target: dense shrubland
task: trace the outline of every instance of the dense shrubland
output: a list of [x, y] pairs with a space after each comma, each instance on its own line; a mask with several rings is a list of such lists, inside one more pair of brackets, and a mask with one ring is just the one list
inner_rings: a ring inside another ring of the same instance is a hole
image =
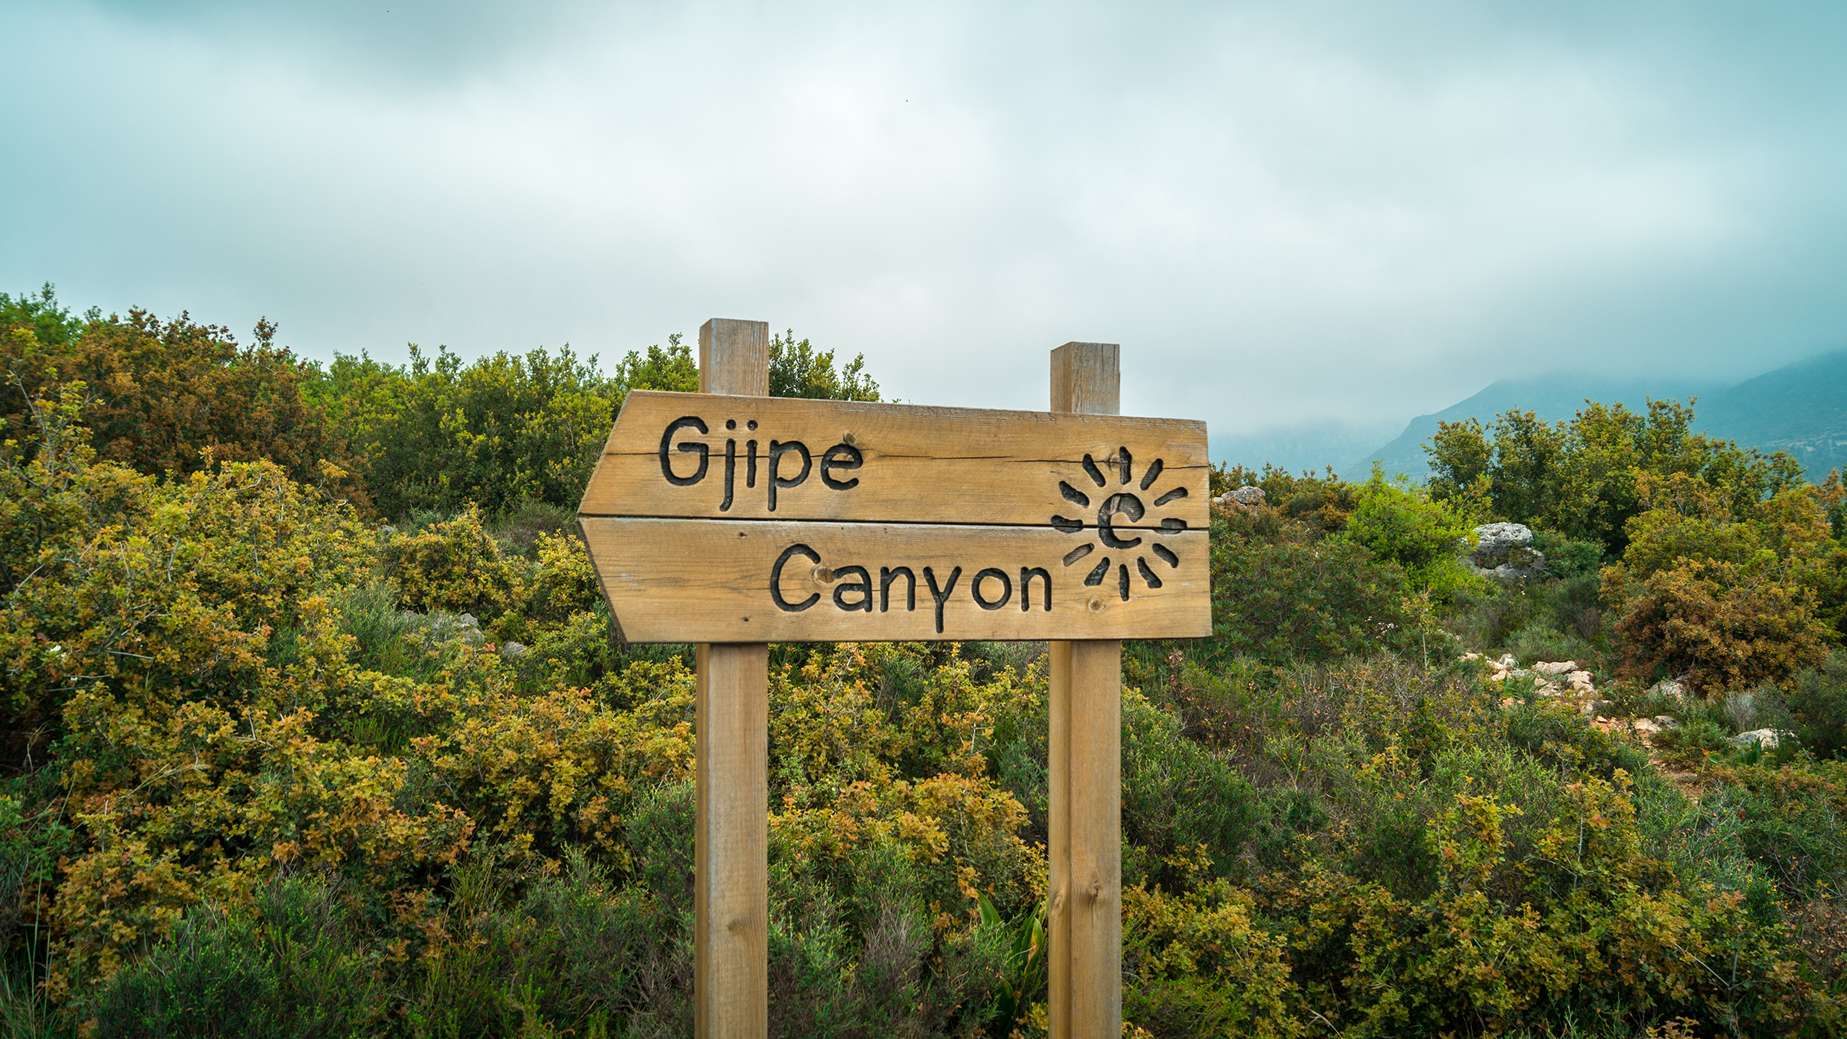
[[[249, 348], [186, 318], [72, 316], [48, 294], [0, 299], [0, 734], [0, 1028], [15, 1035], [687, 1035], [691, 978], [692, 666], [681, 647], [616, 648], [568, 513], [625, 392], [695, 387], [695, 364], [679, 341], [627, 355], [610, 374], [568, 352], [304, 364], [264, 326]], [[1123, 709], [1125, 1013], [1138, 1035], [1834, 1036], [1846, 1031], [1847, 653], [1842, 650], [1842, 490], [1804, 484], [1784, 462], [1691, 435], [1684, 406], [1656, 404], [1644, 415], [1594, 405], [1563, 426], [1512, 414], [1492, 428], [1444, 427], [1429, 489], [1269, 471], [1216, 473], [1215, 490], [1256, 483], [1268, 504], [1214, 511], [1212, 639], [1128, 646]], [[770, 688], [772, 1033], [783, 1036], [1042, 1035], [1046, 681], [1038, 646], [979, 644], [776, 647]], [[1674, 716], [1680, 724], [1649, 748], [1532, 691], [1496, 685], [1462, 651], [1579, 661], [1597, 672], [1616, 714]], [[1543, 577], [1501, 584], [1470, 572], [1454, 545], [1489, 518], [1534, 524], [1549, 564]], [[777, 393], [875, 399], [864, 368], [789, 337], [775, 343]], [[1765, 726], [1796, 734], [1773, 750], [1733, 746], [1731, 734]], [[1672, 676], [1693, 692], [1674, 699], [1653, 686]]]

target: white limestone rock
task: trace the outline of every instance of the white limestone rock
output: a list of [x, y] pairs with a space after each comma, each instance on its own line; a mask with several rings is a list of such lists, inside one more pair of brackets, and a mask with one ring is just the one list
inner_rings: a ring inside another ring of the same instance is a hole
[[1658, 682], [1648, 690], [1648, 694], [1661, 696], [1676, 701], [1684, 701], [1687, 697], [1687, 690], [1684, 684], [1680, 681], [1672, 679], [1665, 679]]
[[1234, 507], [1246, 509], [1253, 509], [1267, 504], [1267, 497], [1263, 489], [1254, 485], [1247, 485], [1231, 490], [1212, 499], [1213, 505], [1220, 507]]
[[1793, 739], [1794, 733], [1788, 731], [1769, 728], [1763, 728], [1740, 733], [1730, 739], [1735, 746], [1746, 748], [1754, 745], [1763, 750], [1776, 750], [1783, 739]]
[[1535, 577], [1544, 572], [1545, 560], [1544, 555], [1532, 547], [1534, 533], [1525, 524], [1498, 522], [1474, 527], [1475, 542], [1465, 561], [1476, 572], [1506, 580]]

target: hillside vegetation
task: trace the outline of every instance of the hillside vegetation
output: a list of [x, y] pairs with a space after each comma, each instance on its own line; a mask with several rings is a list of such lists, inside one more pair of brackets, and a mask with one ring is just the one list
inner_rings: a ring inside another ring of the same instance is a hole
[[[624, 393], [695, 386], [695, 364], [678, 340], [626, 355], [609, 373], [566, 350], [306, 364], [262, 326], [250, 344], [188, 319], [70, 314], [49, 292], [0, 301], [0, 1032], [20, 1036], [654, 1036], [691, 1034], [693, 671], [686, 647], [616, 647], [569, 515]], [[1265, 501], [1214, 509], [1212, 638], [1126, 646], [1123, 721], [1124, 1010], [1133, 1036], [1836, 1036], [1847, 1032], [1847, 759], [1847, 530], [1840, 483], [1808, 484], [1792, 462], [1697, 436], [1684, 406], [1591, 406], [1562, 426], [1521, 414], [1439, 430], [1429, 487], [1241, 469], [1216, 472], [1214, 492], [1255, 484]], [[775, 646], [770, 679], [771, 1032], [774, 1036], [1043, 1036], [1047, 704], [1043, 646], [972, 643]], [[774, 342], [774, 392], [876, 400], [865, 366], [785, 335]], [[1548, 563], [1540, 576], [1496, 582], [1465, 566], [1456, 546], [1488, 518], [1533, 524]], [[1517, 668], [1502, 681], [1468, 652], [1581, 665], [1606, 699], [1587, 716]], [[1664, 718], [1651, 741], [1592, 719]], [[1766, 727], [1786, 734], [1772, 747], [1731, 737]]]

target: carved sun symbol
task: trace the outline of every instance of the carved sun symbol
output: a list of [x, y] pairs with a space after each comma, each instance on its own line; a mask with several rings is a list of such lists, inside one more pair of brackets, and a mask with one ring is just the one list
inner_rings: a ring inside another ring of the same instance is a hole
[[[1150, 555], [1171, 569], [1179, 565], [1179, 557], [1172, 549], [1140, 534], [1170, 535], [1187, 530], [1186, 520], [1176, 517], [1162, 518], [1158, 524], [1137, 526], [1131, 535], [1117, 529], [1118, 516], [1132, 524], [1140, 524], [1150, 512], [1189, 495], [1186, 487], [1175, 487], [1159, 493], [1144, 505], [1143, 495], [1153, 493], [1165, 464], [1158, 458], [1144, 467], [1139, 483], [1134, 481], [1133, 457], [1125, 445], [1101, 464], [1089, 453], [1083, 457], [1082, 468], [1095, 490], [1085, 491], [1062, 479], [1058, 491], [1066, 501], [1085, 510], [1091, 508], [1093, 494], [1099, 498], [1093, 526], [1083, 517], [1051, 516], [1050, 525], [1064, 533], [1083, 535], [1093, 530], [1097, 539], [1080, 544], [1062, 558], [1066, 568], [1086, 562], [1093, 553], [1103, 552], [1084, 578], [1085, 586], [1100, 587], [1115, 567], [1115, 587], [1122, 601], [1128, 601], [1131, 594], [1131, 565], [1149, 589], [1159, 589], [1163, 582], [1149, 561]], [[1115, 476], [1118, 490], [1109, 494], [1110, 476]]]

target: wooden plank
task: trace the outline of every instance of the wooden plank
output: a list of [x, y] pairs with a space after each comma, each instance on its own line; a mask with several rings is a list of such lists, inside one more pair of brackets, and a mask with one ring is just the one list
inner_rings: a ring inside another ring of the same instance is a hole
[[[1063, 792], [1064, 832], [1057, 844], [1065, 853], [1057, 862], [1058, 879], [1050, 885], [1065, 910], [1053, 937], [1051, 969], [1063, 972], [1067, 1028], [1059, 1029], [1060, 1014], [1053, 1010], [1051, 1035], [1073, 1039], [1099, 1039], [1121, 1035], [1121, 959], [1120, 640], [1088, 640], [1055, 643], [1051, 692], [1054, 703], [1062, 703], [1067, 753], [1052, 765], [1054, 788]], [[1066, 952], [1058, 953], [1060, 937]]]
[[699, 337], [700, 393], [712, 396], [727, 395], [767, 397], [769, 393], [769, 339], [767, 322], [726, 319], [710, 319], [701, 326]]
[[878, 640], [1193, 637], [1210, 634], [1206, 530], [1118, 532], [1120, 548], [1104, 545], [1095, 529], [1066, 533], [1049, 528], [587, 517], [579, 521], [603, 587], [624, 637], [632, 641], [874, 641]]
[[1051, 371], [1051, 412], [1061, 414], [1103, 415], [1114, 416], [1120, 409], [1120, 348], [1117, 343], [1066, 343], [1052, 352]]
[[[767, 1037], [767, 688], [768, 646], [761, 644], [701, 645], [696, 652], [695, 776], [697, 803], [695, 846], [695, 1034], [703, 1039]], [[767, 323], [713, 319], [700, 328], [701, 389], [711, 393], [768, 394], [768, 336]]]
[[1047, 859], [1048, 1021], [1051, 1036], [1069, 1037], [1071, 971], [1070, 966], [1071, 936], [1069, 902], [1071, 867], [1071, 799], [1070, 776], [1071, 733], [1070, 658], [1073, 641], [1051, 641], [1048, 653], [1048, 810]]
[[1117, 527], [1151, 527], [1169, 519], [1197, 529], [1208, 524], [1208, 456], [1205, 424], [1195, 421], [769, 398], [749, 399], [636, 391], [628, 395], [580, 507], [581, 515], [1022, 525], [1048, 526], [1055, 515], [1097, 526], [1103, 508], [1114, 501], [1111, 519]]
[[758, 644], [698, 645], [695, 721], [697, 813], [695, 847], [696, 1033], [704, 1037], [767, 1035], [767, 686], [768, 646]]
[[[1050, 708], [1048, 857], [1049, 1023], [1053, 1039], [1117, 1039], [1121, 1033], [1120, 756], [1120, 692], [1121, 642], [1112, 640], [1053, 641], [1050, 654]], [[1118, 407], [1119, 349], [1116, 345], [1069, 343], [1052, 352], [1051, 401], [1055, 410], [1113, 411]], [[1198, 575], [1200, 597], [1205, 598], [1206, 576]]]

